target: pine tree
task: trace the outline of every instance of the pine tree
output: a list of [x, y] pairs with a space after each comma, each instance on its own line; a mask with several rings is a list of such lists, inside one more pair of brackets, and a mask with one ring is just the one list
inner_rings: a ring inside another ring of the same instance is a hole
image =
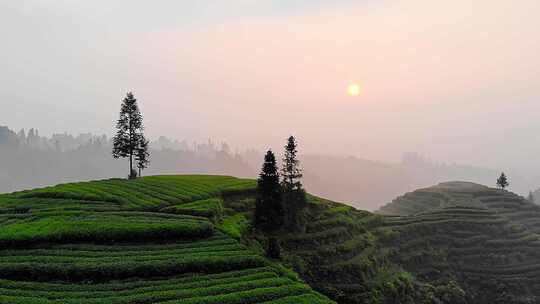
[[137, 174], [133, 167], [133, 160], [141, 146], [144, 140], [143, 131], [143, 119], [137, 104], [137, 101], [132, 93], [128, 91], [126, 98], [123, 99], [120, 112], [120, 116], [117, 122], [117, 132], [113, 139], [113, 149], [112, 154], [114, 158], [129, 158], [129, 178], [132, 179], [136, 178]]
[[142, 174], [142, 170], [143, 170], [148, 167], [149, 161], [149, 141], [144, 138], [144, 136], [141, 137], [139, 148], [138, 146], [137, 151], [135, 158], [137, 162], [137, 167], [139, 170], [139, 175], [141, 178]]
[[294, 137], [290, 136], [288, 139], [287, 145], [285, 147], [285, 152], [283, 160], [282, 169], [282, 175], [283, 179], [282, 183], [286, 191], [290, 191], [298, 189], [302, 189], [302, 185], [300, 180], [303, 176], [299, 161], [297, 158], [297, 143]]
[[502, 172], [500, 176], [497, 180], [497, 186], [501, 188], [503, 191], [508, 185], [509, 187], [509, 183], [506, 176], [504, 172]]
[[282, 171], [282, 178], [283, 198], [285, 214], [285, 224], [289, 230], [296, 231], [303, 231], [305, 224], [304, 222], [303, 211], [307, 205], [306, 194], [300, 180], [303, 176], [299, 161], [297, 158], [297, 143], [294, 137], [290, 136], [285, 147], [285, 153], [283, 158]]
[[256, 207], [254, 219], [255, 226], [263, 230], [268, 231], [276, 230], [282, 227], [284, 213], [283, 209], [278, 169], [277, 170], [276, 159], [273, 152], [269, 150], [264, 157], [264, 161], [260, 175], [257, 182], [257, 194]]

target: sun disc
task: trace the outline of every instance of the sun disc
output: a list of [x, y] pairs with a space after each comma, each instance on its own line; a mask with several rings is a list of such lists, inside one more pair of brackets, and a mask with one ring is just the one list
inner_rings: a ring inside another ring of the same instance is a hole
[[349, 96], [355, 96], [359, 95], [360, 91], [360, 88], [358, 84], [354, 83], [352, 84], [350, 84], [347, 88], [347, 92]]

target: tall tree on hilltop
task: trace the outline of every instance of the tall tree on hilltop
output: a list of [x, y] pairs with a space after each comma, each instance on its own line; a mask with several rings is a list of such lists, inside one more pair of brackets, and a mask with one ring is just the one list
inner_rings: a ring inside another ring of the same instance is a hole
[[504, 172], [502, 172], [500, 176], [497, 180], [497, 186], [501, 188], [503, 191], [508, 185], [509, 187], [509, 183], [507, 178]]
[[255, 226], [266, 231], [270, 231], [282, 228], [284, 212], [282, 202], [281, 189], [275, 155], [270, 149], [264, 157], [264, 161], [261, 172], [257, 181], [257, 194], [256, 207], [254, 219]]
[[300, 181], [302, 177], [302, 171], [300, 167], [300, 163], [297, 157], [297, 143], [294, 137], [290, 136], [285, 147], [285, 153], [283, 158], [282, 171], [282, 176], [283, 180], [282, 183], [286, 191], [291, 191], [297, 189], [302, 189], [302, 185]]
[[300, 180], [302, 177], [302, 171], [300, 167], [300, 162], [297, 158], [297, 144], [296, 139], [292, 136], [290, 136], [285, 146], [285, 150], [282, 167], [282, 179], [283, 197], [285, 213], [285, 224], [289, 230], [296, 231], [303, 231], [305, 224], [304, 222], [303, 211], [307, 205], [306, 194]]
[[137, 163], [137, 167], [139, 171], [139, 177], [143, 176], [142, 175], [142, 170], [143, 170], [148, 167], [149, 161], [149, 141], [145, 139], [142, 135], [140, 142], [140, 144], [137, 150], [136, 156], [135, 156]]
[[137, 177], [137, 173], [133, 166], [133, 160], [145, 140], [143, 134], [143, 118], [137, 105], [137, 101], [132, 92], [128, 92], [121, 105], [120, 116], [116, 124], [117, 132], [113, 139], [113, 149], [112, 154], [114, 158], [127, 157], [129, 158], [129, 178], [133, 179]]

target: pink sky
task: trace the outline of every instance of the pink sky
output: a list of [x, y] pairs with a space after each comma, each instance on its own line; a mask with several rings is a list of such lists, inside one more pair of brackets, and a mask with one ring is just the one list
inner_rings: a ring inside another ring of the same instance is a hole
[[[538, 93], [530, 89], [539, 84], [538, 22], [534, 16], [537, 3], [524, 1], [518, 6], [509, 2], [475, 1], [457, 1], [450, 3], [427, 1], [397, 1], [393, 3], [349, 6], [333, 9], [329, 8], [308, 14], [230, 21], [195, 30], [173, 29], [145, 34], [149, 63], [145, 70], [153, 69], [157, 73], [146, 77], [164, 77], [164, 88], [154, 100], [167, 109], [166, 119], [159, 119], [151, 130], [202, 130], [216, 137], [239, 143], [247, 141], [255, 146], [278, 145], [288, 133], [296, 134], [307, 151], [345, 153], [377, 159], [398, 159], [402, 151], [420, 151], [445, 161], [478, 162], [485, 161], [486, 155], [471, 156], [471, 149], [487, 150], [489, 145], [505, 144], [500, 133], [523, 132], [528, 126], [521, 118], [539, 119]], [[362, 93], [354, 99], [346, 95], [346, 85], [356, 81], [362, 88]], [[189, 127], [173, 117], [187, 111], [192, 120]], [[149, 108], [152, 116], [162, 117], [161, 107]], [[455, 141], [464, 141], [464, 145], [456, 148]], [[169, 77], [177, 73], [183, 77]], [[494, 157], [489, 164], [498, 162]], [[518, 119], [507, 117], [514, 114]]]
[[[299, 138], [302, 150], [308, 152], [346, 154], [381, 160], [397, 160], [404, 151], [418, 151], [438, 160], [491, 166], [520, 166], [540, 152], [540, 141], [533, 138], [540, 127], [540, 35], [539, 2], [531, 0], [515, 1], [341, 1], [340, 5], [324, 5], [277, 13], [265, 13], [265, 7], [278, 1], [243, 1], [233, 4], [229, 1], [215, 0], [204, 16], [191, 16], [195, 21], [183, 25], [182, 7], [159, 7], [163, 11], [179, 12], [178, 18], [159, 22], [160, 15], [148, 8], [130, 17], [112, 8], [107, 11], [92, 7], [55, 6], [57, 26], [40, 26], [42, 54], [20, 51], [34, 46], [25, 38], [35, 34], [31, 30], [12, 44], [14, 61], [23, 63], [11, 73], [4, 75], [13, 89], [2, 95], [3, 100], [17, 100], [11, 104], [13, 115], [1, 122], [14, 127], [39, 127], [44, 133], [86, 131], [111, 133], [119, 102], [126, 90], [133, 89], [140, 101], [149, 135], [203, 140], [209, 137], [230, 142], [234, 146], [279, 149], [287, 135], [294, 134]], [[354, 99], [346, 95], [346, 86], [356, 81], [363, 89]], [[243, 10], [234, 18], [220, 15]], [[18, 43], [27, 43], [30, 47], [17, 49]]]

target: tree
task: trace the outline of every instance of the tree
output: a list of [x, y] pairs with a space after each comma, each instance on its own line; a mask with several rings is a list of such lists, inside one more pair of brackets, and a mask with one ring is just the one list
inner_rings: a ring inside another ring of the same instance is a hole
[[300, 162], [297, 158], [297, 143], [294, 137], [290, 136], [285, 147], [285, 153], [283, 158], [282, 171], [282, 179], [283, 197], [285, 213], [285, 224], [289, 230], [298, 231], [303, 230], [304, 226], [303, 210], [307, 205], [306, 195], [300, 180], [302, 177], [302, 171], [300, 167]]
[[116, 124], [117, 132], [113, 139], [113, 149], [112, 154], [114, 158], [129, 158], [129, 178], [133, 179], [137, 177], [137, 173], [133, 166], [133, 159], [136, 154], [141, 148], [141, 146], [145, 140], [143, 134], [143, 119], [137, 104], [137, 101], [132, 92], [128, 92], [121, 105], [120, 116]]
[[535, 204], [535, 199], [534, 195], [532, 191], [529, 191], [528, 197], [527, 199], [530, 203]]
[[144, 138], [144, 136], [142, 136], [139, 147], [138, 146], [137, 152], [135, 157], [137, 162], [137, 167], [139, 170], [139, 176], [142, 176], [142, 170], [143, 170], [148, 167], [149, 161], [149, 150], [148, 152], [149, 145], [149, 141]]
[[284, 213], [283, 208], [278, 169], [277, 168], [275, 155], [270, 149], [264, 157], [264, 161], [261, 172], [257, 181], [257, 194], [256, 207], [254, 219], [255, 226], [266, 231], [270, 231], [278, 229], [282, 226]]
[[297, 158], [297, 143], [294, 137], [290, 136], [285, 147], [285, 152], [283, 160], [282, 175], [283, 180], [282, 183], [286, 191], [291, 191], [297, 189], [302, 189], [302, 185], [300, 180], [303, 176], [299, 161]]
[[509, 183], [506, 176], [504, 172], [502, 172], [500, 176], [497, 180], [497, 186], [504, 190], [508, 185], [509, 187]]

